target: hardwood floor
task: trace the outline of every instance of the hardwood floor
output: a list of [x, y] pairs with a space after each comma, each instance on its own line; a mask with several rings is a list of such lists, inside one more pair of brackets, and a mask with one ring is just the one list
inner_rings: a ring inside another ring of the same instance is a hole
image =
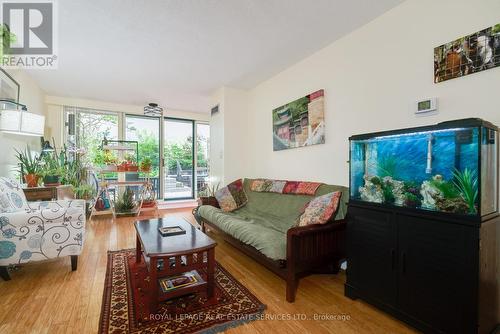
[[[135, 247], [135, 231], [132, 223], [137, 217], [116, 219], [98, 218], [87, 223], [84, 250], [79, 259], [77, 272], [71, 272], [70, 257], [25, 265], [10, 274], [13, 280], [6, 282], [0, 280], [0, 333], [97, 333], [106, 268], [107, 250], [116, 250]], [[296, 302], [292, 304], [285, 301], [285, 282], [219, 238], [216, 234], [209, 232], [210, 236], [219, 242], [216, 248], [216, 258], [228, 271], [267, 305], [266, 320], [256, 321], [228, 330], [228, 333], [363, 333], [415, 333], [415, 331], [399, 321], [361, 301], [353, 301], [344, 297], [343, 288], [345, 277], [343, 271], [338, 275], [313, 275], [301, 280], [297, 294]], [[183, 216], [194, 223], [190, 209], [160, 210], [161, 216], [176, 215]], [[324, 317], [348, 316], [349, 320], [337, 320]], [[322, 320], [314, 320], [314, 314], [323, 316]], [[279, 317], [292, 320], [278, 320]], [[305, 315], [310, 319], [302, 320]]]

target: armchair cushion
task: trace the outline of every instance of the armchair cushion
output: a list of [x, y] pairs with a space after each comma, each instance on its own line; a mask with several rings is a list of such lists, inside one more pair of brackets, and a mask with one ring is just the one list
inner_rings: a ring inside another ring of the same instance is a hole
[[28, 208], [26, 198], [24, 193], [19, 183], [11, 179], [4, 177], [0, 177], [0, 212], [11, 212], [22, 211]]
[[81, 200], [64, 200], [52, 202], [37, 202], [29, 203], [28, 210], [15, 212], [0, 213], [0, 266], [54, 258], [69, 255], [80, 255], [83, 246], [85, 230], [85, 202]]

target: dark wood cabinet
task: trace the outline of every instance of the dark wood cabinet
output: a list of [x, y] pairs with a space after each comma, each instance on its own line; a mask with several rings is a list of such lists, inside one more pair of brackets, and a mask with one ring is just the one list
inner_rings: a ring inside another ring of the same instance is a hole
[[[394, 245], [395, 235], [394, 223], [391, 215], [382, 211], [370, 211], [360, 208], [352, 208], [351, 218], [349, 224], [348, 235], [348, 239], [352, 241], [348, 246], [348, 254], [352, 254], [349, 264], [349, 277], [353, 284], [368, 293], [379, 302], [391, 305], [396, 302], [396, 290], [393, 288], [397, 281], [397, 273], [394, 269], [395, 265], [396, 250]], [[365, 278], [370, 276], [370, 280]]]
[[465, 221], [444, 214], [439, 217], [434, 214], [367, 203], [350, 203], [347, 228], [347, 250], [348, 264], [345, 294], [352, 298], [361, 298], [390, 313], [425, 332], [432, 333], [490, 333], [497, 325], [500, 320], [500, 310], [498, 282], [500, 273], [498, 247], [500, 240], [499, 217], [494, 216], [480, 223]]

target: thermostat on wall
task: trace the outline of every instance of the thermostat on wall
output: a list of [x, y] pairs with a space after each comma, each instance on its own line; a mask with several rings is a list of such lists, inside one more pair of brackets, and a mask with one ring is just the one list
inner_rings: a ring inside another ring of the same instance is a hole
[[418, 114], [431, 112], [437, 110], [437, 98], [431, 98], [427, 99], [421, 100], [416, 103], [416, 108], [415, 113]]

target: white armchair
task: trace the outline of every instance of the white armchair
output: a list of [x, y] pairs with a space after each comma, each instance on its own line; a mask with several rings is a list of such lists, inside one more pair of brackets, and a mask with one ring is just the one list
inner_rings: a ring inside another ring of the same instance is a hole
[[85, 232], [85, 202], [81, 200], [65, 200], [49, 202], [27, 202], [23, 192], [18, 183], [6, 178], [0, 178], [0, 275], [5, 281], [10, 279], [7, 269], [9, 265], [49, 259], [66, 256], [71, 256], [72, 270], [76, 270], [78, 256], [83, 248]]

